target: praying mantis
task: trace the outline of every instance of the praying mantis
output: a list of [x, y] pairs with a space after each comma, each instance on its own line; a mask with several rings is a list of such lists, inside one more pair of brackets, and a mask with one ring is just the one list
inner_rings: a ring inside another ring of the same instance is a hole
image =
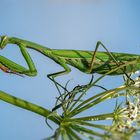
[[[19, 64], [12, 61], [5, 57], [0, 55], [0, 69], [5, 72], [8, 73], [18, 74], [30, 76], [35, 76], [37, 75], [37, 71], [34, 63], [30, 55], [27, 50], [27, 48], [35, 50], [41, 53], [47, 57], [53, 60], [58, 64], [64, 68], [64, 70], [63, 71], [55, 72], [57, 73], [48, 74], [47, 77], [52, 80], [56, 77], [61, 75], [68, 74], [71, 70], [72, 69], [68, 66], [70, 65], [76, 68], [85, 73], [90, 74], [96, 73], [100, 74], [104, 74], [116, 68], [121, 65], [134, 60], [139, 59], [140, 55], [123, 53], [111, 52], [109, 52], [103, 44], [102, 42], [98, 41], [96, 45], [96, 47], [94, 51], [80, 50], [69, 50], [51, 49], [36, 43], [29, 41], [17, 38], [16, 37], [0, 36], [0, 48], [3, 49], [8, 44], [14, 44], [18, 46], [28, 66], [28, 69], [23, 66]], [[119, 75], [137, 71], [140, 70], [140, 63], [134, 63], [136, 64], [131, 64], [126, 66], [111, 73], [108, 74], [110, 75]], [[98, 47], [101, 46], [106, 50], [105, 52], [97, 51]]]

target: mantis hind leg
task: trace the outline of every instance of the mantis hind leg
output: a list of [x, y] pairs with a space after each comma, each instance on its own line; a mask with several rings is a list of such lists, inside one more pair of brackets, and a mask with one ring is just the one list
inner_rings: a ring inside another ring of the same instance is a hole
[[29, 68], [29, 69], [26, 68], [22, 66], [21, 65], [14, 62], [3, 56], [0, 56], [0, 69], [7, 73], [11, 73], [15, 74], [20, 75], [24, 74], [30, 76], [35, 76], [37, 73], [35, 66], [29, 54], [23, 45], [20, 44], [19, 46], [22, 54], [25, 60], [26, 61]]
[[[111, 52], [108, 51], [108, 50], [102, 42], [98, 41], [96, 45], [96, 47], [94, 51], [93, 50], [93, 54], [90, 65], [90, 71], [92, 71], [92, 67], [93, 68], [96, 57], [96, 53], [99, 47], [100, 46], [101, 46], [105, 49], [108, 54], [116, 64], [119, 68], [120, 65], [117, 60], [111, 53]], [[130, 76], [126, 73], [124, 69], [122, 68], [121, 70], [123, 71], [126, 76], [126, 77], [130, 79]]]
[[99, 47], [101, 46], [105, 49], [108, 54], [114, 61], [117, 65], [119, 65], [116, 59], [108, 50], [103, 44], [102, 42], [98, 41], [96, 45], [95, 50], [94, 49], [93, 54], [90, 65], [90, 70], [93, 66], [96, 58], [96, 53]]

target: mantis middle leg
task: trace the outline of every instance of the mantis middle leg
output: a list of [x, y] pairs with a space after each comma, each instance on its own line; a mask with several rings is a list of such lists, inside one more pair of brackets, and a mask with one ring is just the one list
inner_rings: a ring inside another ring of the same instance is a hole
[[50, 74], [47, 75], [47, 76], [50, 80], [54, 82], [58, 90], [57, 84], [58, 85], [62, 88], [67, 91], [67, 89], [53, 79], [56, 78], [58, 76], [67, 74], [72, 70], [66, 65], [68, 64], [66, 64], [60, 60], [58, 61], [59, 65], [60, 65], [65, 69], [62, 71]]

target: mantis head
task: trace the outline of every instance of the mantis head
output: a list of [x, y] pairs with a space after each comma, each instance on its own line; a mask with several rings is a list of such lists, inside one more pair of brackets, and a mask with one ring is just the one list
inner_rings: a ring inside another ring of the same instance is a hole
[[8, 37], [6, 36], [0, 36], [0, 49], [3, 49], [6, 45], [8, 42]]

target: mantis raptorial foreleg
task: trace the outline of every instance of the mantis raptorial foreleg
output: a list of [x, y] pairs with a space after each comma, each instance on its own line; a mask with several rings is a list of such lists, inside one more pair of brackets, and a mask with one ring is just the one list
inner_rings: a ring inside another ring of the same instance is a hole
[[[0, 68], [3, 72], [7, 73], [16, 74], [16, 75], [24, 77], [23, 76], [23, 75], [18, 73], [14, 71], [12, 71], [8, 68], [4, 66], [4, 65], [0, 63]], [[1, 56], [0, 55], [0, 57], [1, 57]]]
[[19, 46], [22, 54], [25, 60], [26, 61], [29, 68], [30, 69], [26, 69], [26, 71], [23, 71], [23, 75], [24, 74], [31, 76], [36, 76], [37, 75], [37, 71], [35, 67], [34, 63], [31, 58], [28, 52], [27, 52], [25, 47], [23, 46], [25, 45], [21, 45]]
[[[0, 69], [5, 72], [8, 73], [10, 72], [10, 70], [2, 64], [0, 62]], [[0, 55], [0, 57], [1, 57], [1, 56]]]
[[0, 69], [4, 71], [4, 72], [16, 74], [24, 74], [30, 76], [35, 76], [37, 73], [37, 71], [33, 62], [29, 54], [24, 46], [25, 45], [20, 44], [19, 46], [22, 54], [25, 60], [26, 61], [29, 68], [29, 69], [26, 68], [22, 66], [21, 65], [14, 62], [3, 56], [0, 56]]
[[[2, 50], [8, 43], [11, 44], [15, 44], [19, 47], [24, 58], [28, 66], [28, 69], [8, 59], [2, 56], [0, 56], [0, 69], [4, 71], [4, 72], [16, 74], [24, 74], [30, 76], [36, 76], [37, 72], [37, 71], [35, 67], [34, 63], [31, 58], [29, 54], [26, 49], [27, 48], [29, 47], [29, 42], [27, 41], [15, 39], [15, 42], [14, 43], [8, 40], [10, 39], [6, 36], [1, 36], [0, 47]], [[56, 59], [57, 63], [61, 65], [65, 70], [63, 71], [51, 74], [48, 75], [48, 78], [54, 82], [56, 84], [62, 87], [63, 88], [65, 88], [60, 85], [60, 84], [55, 81], [54, 78], [60, 75], [62, 75], [70, 72], [71, 71], [69, 67], [65, 64], [66, 63], [62, 61], [64, 60], [57, 60], [59, 59], [55, 56], [52, 57], [55, 59]], [[33, 46], [36, 44], [31, 43], [32, 46], [33, 44]], [[38, 45], [37, 47], [41, 50]], [[46, 49], [47, 48], [43, 48], [42, 50]], [[32, 47], [31, 45], [30, 47]]]

